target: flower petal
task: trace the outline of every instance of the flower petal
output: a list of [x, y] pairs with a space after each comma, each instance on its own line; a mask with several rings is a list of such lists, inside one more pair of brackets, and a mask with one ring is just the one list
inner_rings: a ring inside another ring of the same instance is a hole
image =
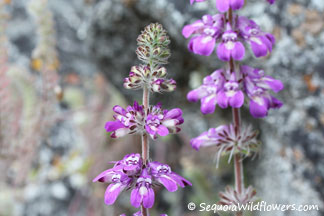
[[182, 110], [179, 108], [176, 108], [172, 109], [169, 111], [167, 113], [164, 117], [164, 119], [174, 119], [182, 116]]
[[107, 182], [111, 180], [111, 175], [115, 174], [114, 173], [113, 169], [110, 169], [106, 170], [101, 173], [95, 178], [94, 177], [93, 182], [99, 181], [100, 182]]
[[125, 115], [126, 114], [126, 110], [120, 106], [118, 105], [117, 105], [113, 107], [113, 111], [121, 115]]
[[127, 128], [122, 128], [118, 129], [111, 134], [112, 139], [113, 138], [117, 138], [122, 137], [129, 133], [129, 129]]
[[157, 179], [168, 191], [173, 192], [177, 190], [178, 188], [177, 183], [172, 179], [168, 176], [167, 175], [163, 175], [161, 176]]
[[157, 133], [161, 136], [167, 136], [169, 133], [169, 131], [167, 127], [163, 125], [160, 125], [158, 128]]
[[283, 90], [284, 86], [282, 82], [279, 80], [277, 80], [269, 76], [265, 76], [263, 79], [264, 82], [265, 80], [265, 82], [273, 91], [277, 93], [282, 90]]
[[217, 48], [217, 55], [220, 60], [225, 61], [229, 61], [231, 56], [231, 51], [227, 49], [225, 43], [220, 43], [218, 47]]
[[141, 204], [142, 200], [142, 197], [139, 192], [139, 188], [134, 188], [131, 193], [130, 201], [132, 206], [136, 207], [134, 208], [139, 208]]
[[207, 56], [211, 55], [214, 49], [215, 45], [215, 38], [212, 37], [212, 36], [200, 35], [202, 36], [198, 36], [193, 42], [193, 52], [196, 54]]
[[[149, 125], [145, 125], [145, 129], [149, 134], [154, 135], [156, 134], [156, 130], [153, 130]], [[155, 129], [156, 129], [156, 128], [155, 127]]]
[[230, 4], [231, 8], [234, 10], [238, 10], [242, 8], [244, 4], [244, 0], [229, 0], [231, 1]]
[[197, 20], [197, 21], [191, 24], [184, 26], [183, 30], [182, 28], [182, 33], [185, 38], [188, 38], [199, 29], [203, 27], [204, 27], [204, 23], [200, 20]]
[[219, 11], [223, 13], [224, 12], [228, 11], [230, 7], [230, 3], [228, 2], [231, 0], [216, 0], [216, 6]]
[[[257, 58], [262, 57], [267, 55], [268, 51], [268, 50], [265, 44], [261, 43], [263, 42], [250, 41], [251, 47], [254, 54]], [[258, 39], [260, 38], [256, 38], [256, 40]]]
[[226, 95], [224, 91], [220, 91], [217, 95], [217, 104], [223, 109], [227, 108], [228, 106], [228, 102], [229, 98]]
[[215, 111], [215, 107], [217, 102], [217, 98], [215, 94], [208, 96], [202, 99], [201, 102], [201, 112], [204, 114], [210, 114], [214, 112]]
[[196, 102], [202, 98], [208, 95], [208, 91], [202, 86], [198, 88], [191, 91], [187, 94], [187, 97], [188, 101], [192, 102]]
[[119, 121], [109, 121], [111, 122], [107, 122], [105, 126], [105, 128], [107, 132], [111, 132], [121, 128], [125, 128], [124, 124], [123, 124]]
[[173, 171], [170, 175], [172, 179], [173, 179], [178, 183], [180, 187], [185, 188], [183, 187], [190, 185], [188, 186], [192, 186], [192, 183], [181, 176], [174, 172]]
[[283, 103], [279, 100], [276, 98], [272, 96], [271, 95], [270, 106], [272, 108], [273, 108], [277, 109], [282, 107]]
[[232, 51], [232, 55], [233, 59], [239, 61], [243, 59], [245, 55], [245, 49], [242, 43], [240, 42], [236, 42], [235, 45], [234, 49]]
[[237, 91], [239, 92], [235, 92], [237, 93], [229, 99], [229, 105], [234, 108], [240, 108], [244, 103], [244, 95], [242, 91]]
[[144, 208], [152, 208], [154, 204], [155, 198], [154, 190], [152, 188], [148, 188], [148, 191], [146, 195], [144, 195], [143, 200], [143, 204]]
[[123, 190], [125, 186], [120, 183], [113, 183], [115, 184], [110, 184], [107, 188], [105, 194], [105, 203], [108, 205], [112, 205], [116, 200], [121, 191]]
[[255, 118], [262, 118], [266, 116], [268, 112], [268, 107], [266, 102], [263, 97], [262, 99], [261, 97], [257, 99], [260, 101], [256, 102], [251, 99], [250, 102], [250, 111], [251, 115]]

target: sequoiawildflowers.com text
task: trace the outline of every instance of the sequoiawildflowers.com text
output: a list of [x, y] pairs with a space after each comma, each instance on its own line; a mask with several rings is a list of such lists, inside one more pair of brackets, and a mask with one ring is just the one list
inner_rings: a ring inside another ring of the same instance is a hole
[[319, 206], [314, 204], [307, 204], [303, 205], [299, 204], [269, 204], [264, 201], [260, 201], [262, 202], [253, 203], [255, 202], [250, 202], [246, 204], [228, 205], [211, 204], [205, 203], [201, 203], [197, 205], [191, 201], [188, 205], [188, 209], [192, 211], [197, 210], [201, 212], [226, 212], [230, 211], [234, 212], [241, 211], [258, 211], [262, 212], [279, 211], [296, 211], [300, 212], [315, 211], [319, 211]]

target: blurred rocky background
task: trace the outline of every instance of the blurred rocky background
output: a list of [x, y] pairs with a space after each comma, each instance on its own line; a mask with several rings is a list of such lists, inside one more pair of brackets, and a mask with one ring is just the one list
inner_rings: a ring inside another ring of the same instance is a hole
[[[160, 22], [168, 31], [172, 42], [171, 46], [172, 54], [168, 68], [169, 75], [178, 82], [177, 91], [155, 97], [152, 102], [162, 101], [165, 108], [178, 107], [184, 109], [185, 124], [181, 133], [165, 139], [159, 139], [151, 146], [154, 159], [169, 163], [176, 171], [192, 181], [195, 186], [172, 193], [157, 188], [158, 194], [152, 215], [163, 213], [173, 216], [210, 215], [214, 214], [187, 210], [188, 201], [212, 203], [217, 203], [217, 194], [227, 185], [233, 183], [233, 164], [227, 164], [227, 158], [221, 161], [220, 168], [216, 169], [212, 150], [208, 149], [196, 152], [190, 148], [189, 140], [207, 129], [229, 121], [231, 117], [230, 111], [217, 109], [215, 115], [203, 116], [199, 110], [199, 104], [191, 104], [186, 101], [186, 92], [200, 84], [203, 77], [222, 65], [215, 55], [206, 58], [190, 54], [186, 47], [187, 42], [181, 35], [181, 28], [206, 13], [215, 13], [214, 0], [190, 6], [189, 0], [47, 0], [1, 0], [0, 9], [0, 152], [0, 216], [49, 216], [118, 215], [122, 213], [130, 215], [136, 210], [129, 205], [129, 192], [123, 193], [113, 207], [104, 205], [105, 184], [91, 183], [92, 179], [102, 170], [110, 168], [109, 161], [118, 160], [128, 153], [140, 151], [140, 138], [128, 137], [117, 140], [110, 139], [104, 129], [104, 123], [112, 118], [111, 108], [116, 104], [125, 105], [141, 99], [140, 92], [134, 92], [123, 89], [122, 83], [131, 66], [139, 63], [135, 54], [137, 36], [144, 27], [152, 22]], [[244, 62], [250, 65], [263, 68], [270, 75], [285, 82], [285, 89], [279, 96], [285, 104], [280, 110], [271, 111], [267, 119], [253, 120], [245, 107], [242, 113], [243, 121], [249, 121], [260, 130], [260, 138], [263, 144], [260, 154], [253, 160], [245, 160], [246, 185], [254, 185], [257, 190], [257, 196], [268, 203], [291, 204], [317, 204], [322, 211], [300, 212], [275, 212], [247, 213], [247, 215], [296, 215], [319, 216], [324, 214], [324, 0], [278, 0], [272, 7], [264, 0], [247, 0], [247, 4], [240, 13], [256, 20], [265, 30], [274, 34], [277, 40], [274, 52], [268, 58], [256, 59], [248, 54]]]

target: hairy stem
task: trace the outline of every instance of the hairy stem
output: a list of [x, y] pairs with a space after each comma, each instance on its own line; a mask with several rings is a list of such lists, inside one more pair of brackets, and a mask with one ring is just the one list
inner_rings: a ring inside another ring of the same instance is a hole
[[[142, 136], [142, 156], [144, 164], [144, 166], [146, 166], [149, 159], [149, 138], [147, 134], [145, 132]], [[144, 85], [143, 92], [143, 102], [145, 113], [145, 115], [147, 115], [147, 111], [149, 107], [149, 91], [147, 87], [145, 86]], [[149, 210], [147, 209], [142, 205], [141, 206], [141, 210], [142, 216], [148, 216], [149, 214]]]
[[[242, 159], [240, 153], [238, 153], [234, 155], [234, 164], [235, 184], [235, 190], [240, 194], [244, 188], [244, 181], [243, 166]], [[240, 134], [241, 127], [241, 123], [240, 108], [232, 108], [233, 122], [235, 132], [236, 136]], [[231, 58], [228, 64], [229, 70], [230, 68], [231, 73], [236, 73], [235, 68], [235, 63], [233, 59]], [[233, 13], [232, 9], [229, 9], [228, 16], [228, 21], [231, 25], [233, 28]], [[236, 216], [242, 216], [243, 212], [241, 210], [240, 212], [236, 212]]]
[[[244, 187], [244, 181], [243, 170], [243, 166], [242, 159], [239, 153], [237, 154], [235, 154], [234, 159], [235, 180], [235, 190], [239, 192], [237, 193], [241, 193]], [[234, 124], [235, 131], [236, 133], [240, 133], [240, 109], [232, 108]]]
[[141, 209], [142, 216], [148, 216], [149, 215], [148, 210], [149, 209], [144, 208], [142, 204]]
[[[149, 158], [149, 138], [147, 134], [145, 132], [142, 136], [142, 156], [144, 163], [144, 165], [146, 165]], [[143, 102], [145, 113], [146, 111], [145, 115], [147, 115], [147, 110], [149, 107], [149, 91], [147, 87], [145, 85], [143, 92]]]

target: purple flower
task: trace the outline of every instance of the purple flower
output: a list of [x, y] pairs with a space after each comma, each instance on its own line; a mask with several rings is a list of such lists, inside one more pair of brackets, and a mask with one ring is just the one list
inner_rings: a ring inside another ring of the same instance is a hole
[[191, 141], [191, 145], [195, 150], [200, 151], [198, 150], [202, 147], [206, 147], [214, 145], [220, 145], [223, 138], [223, 137], [219, 134], [224, 133], [225, 130], [227, 134], [232, 129], [228, 127], [230, 126], [224, 125], [222, 125], [216, 128], [211, 128], [207, 131], [202, 133], [202, 134], [197, 137], [192, 139]]
[[244, 102], [244, 95], [241, 89], [242, 87], [240, 83], [236, 81], [235, 74], [230, 72], [229, 70], [226, 71], [222, 69], [216, 71], [209, 76], [205, 77], [203, 83], [200, 87], [189, 92], [187, 96], [187, 99], [192, 102], [196, 102], [201, 99], [201, 112], [204, 114], [209, 114], [214, 112], [217, 103], [223, 109], [229, 106], [236, 108], [238, 108], [242, 106]]
[[121, 169], [125, 174], [130, 175], [135, 175], [139, 173], [142, 167], [143, 162], [141, 157], [140, 154], [137, 154], [134, 153], [126, 155], [121, 161], [116, 162], [115, 167], [116, 170], [118, 168]]
[[232, 58], [238, 61], [243, 59], [245, 54], [245, 49], [243, 45], [239, 40], [238, 42], [238, 36], [236, 32], [232, 31], [228, 23], [228, 30], [225, 31], [222, 35], [222, 41], [219, 46], [218, 45], [217, 52], [218, 58], [222, 60], [223, 61], [228, 61]]
[[114, 113], [116, 114], [112, 117], [116, 120], [115, 121], [111, 121], [106, 123], [105, 128], [107, 132], [113, 132], [111, 135], [112, 138], [116, 138], [121, 137], [127, 134], [131, 134], [138, 133], [142, 132], [141, 127], [141, 123], [143, 123], [145, 115], [143, 106], [141, 106], [135, 101], [133, 106], [128, 106], [126, 110], [117, 104], [113, 109]]
[[240, 16], [239, 18], [238, 16], [237, 28], [239, 29], [240, 35], [245, 41], [249, 43], [255, 56], [260, 57], [265, 56], [272, 51], [272, 48], [275, 43], [275, 39], [273, 35], [271, 34], [262, 32], [260, 28], [254, 21], [250, 20], [246, 17]]
[[180, 131], [179, 125], [183, 123], [182, 113], [181, 109], [177, 108], [170, 110], [162, 110], [161, 105], [159, 104], [155, 106], [150, 107], [147, 112], [147, 115], [145, 115], [144, 107], [140, 105], [135, 101], [133, 106], [128, 106], [126, 110], [119, 106], [116, 106], [112, 109], [117, 113], [113, 116], [115, 120], [113, 121], [107, 122], [105, 127], [108, 132], [113, 132], [110, 137], [115, 138], [123, 136], [127, 134], [144, 133], [148, 133], [153, 139], [157, 139], [157, 135], [164, 136], [168, 135], [170, 133], [175, 133]]
[[106, 188], [105, 199], [105, 204], [109, 205], [113, 204], [116, 200], [118, 196], [125, 188], [129, 188], [133, 181], [133, 176], [137, 175], [141, 172], [142, 164], [142, 160], [139, 154], [128, 154], [120, 161], [115, 162], [115, 164], [113, 168], [106, 170], [98, 175], [93, 181], [94, 182], [98, 181], [101, 182], [105, 182], [112, 183]]
[[251, 67], [247, 66], [241, 66], [241, 73], [243, 73], [244, 79], [244, 86], [246, 93], [250, 100], [250, 112], [254, 118], [261, 118], [266, 116], [270, 108], [279, 108], [283, 105], [281, 101], [269, 94], [270, 89], [276, 93], [282, 90], [284, 87], [281, 81], [273, 78], [269, 76], [265, 76], [263, 70], [255, 69]]
[[181, 130], [178, 126], [182, 124], [184, 121], [182, 115], [182, 110], [178, 108], [175, 108], [169, 111], [167, 110], [162, 110], [160, 104], [157, 105], [149, 108], [148, 115], [147, 115], [145, 123], [145, 129], [150, 135], [153, 139], [157, 139], [157, 135], [164, 136], [168, 135], [170, 133], [175, 133], [180, 131]]
[[240, 88], [240, 84], [236, 81], [235, 74], [236, 73], [232, 73], [231, 78], [231, 79], [224, 84], [224, 88], [218, 92], [217, 97], [217, 101], [219, 106], [224, 109], [230, 106], [234, 108], [240, 108], [244, 103], [244, 95]]
[[225, 18], [223, 14], [218, 14], [213, 16], [209, 15], [203, 15], [202, 20], [198, 20], [192, 24], [187, 25], [183, 28], [182, 33], [185, 38], [189, 38], [190, 36], [194, 34], [194, 37], [192, 37], [188, 45], [190, 51], [196, 54], [208, 56], [212, 53], [215, 47], [216, 40], [220, 37], [222, 32], [224, 28], [224, 20]]
[[244, 0], [216, 0], [216, 6], [219, 11], [223, 13], [224, 12], [228, 11], [230, 8], [234, 10], [238, 10], [242, 8], [244, 4]]
[[180, 187], [184, 187], [188, 185], [192, 185], [190, 182], [177, 174], [171, 171], [171, 169], [168, 165], [157, 162], [151, 162], [145, 167], [143, 166], [143, 162], [139, 154], [132, 153], [125, 156], [122, 160], [113, 162], [114, 163], [114, 167], [99, 174], [92, 182], [106, 182], [111, 184], [106, 188], [105, 199], [105, 203], [109, 205], [113, 204], [116, 200], [118, 196], [123, 190], [132, 188], [131, 197], [130, 201], [133, 206], [138, 208], [142, 203], [145, 208], [151, 208], [154, 203], [154, 191], [152, 187], [158, 183], [163, 185], [170, 191], [176, 191], [179, 185]]
[[266, 0], [271, 4], [275, 3], [275, 0]]
[[126, 155], [122, 160], [112, 163], [115, 163], [114, 167], [103, 172], [98, 175], [93, 181], [94, 182], [98, 181], [101, 182], [111, 182], [112, 180], [112, 176], [114, 176], [116, 172], [121, 172], [127, 175], [134, 175], [139, 173], [141, 169], [142, 165], [142, 160], [140, 154], [136, 154], [132, 153], [134, 154], [130, 154]]
[[137, 208], [138, 208], [142, 203], [145, 208], [152, 208], [152, 207], [154, 203], [155, 196], [154, 191], [152, 188], [152, 178], [148, 173], [147, 168], [143, 169], [141, 176], [137, 179], [137, 180], [135, 188], [132, 191], [130, 200], [132, 205]]
[[225, 79], [223, 74], [224, 70], [221, 69], [214, 72], [210, 75], [204, 78], [203, 83], [200, 87], [189, 92], [187, 96], [187, 99], [192, 102], [196, 102], [201, 99], [201, 112], [204, 114], [209, 114], [214, 112], [215, 111], [215, 107], [217, 103], [217, 93], [223, 88], [225, 81]]
[[111, 183], [107, 188], [105, 194], [105, 203], [108, 205], [112, 205], [116, 200], [119, 194], [126, 188], [130, 186], [132, 182], [132, 178], [131, 178], [127, 175], [121, 171], [118, 171], [113, 168], [108, 170], [107, 170], [102, 173], [93, 180], [93, 182], [100, 181]]
[[184, 187], [188, 185], [192, 186], [192, 184], [187, 180], [175, 173], [171, 171], [171, 167], [166, 164], [164, 164], [157, 162], [152, 162], [150, 163], [149, 164], [149, 168], [150, 166], [152, 176], [154, 176], [155, 180], [164, 186], [168, 191], [173, 192], [177, 190], [178, 189], [178, 185], [183, 188]]
[[189, 101], [194, 102], [201, 100], [201, 112], [204, 114], [209, 114], [214, 112], [217, 104], [223, 109], [228, 107], [239, 108], [244, 104], [244, 92], [250, 100], [250, 111], [253, 117], [259, 118], [266, 116], [270, 108], [279, 108], [282, 106], [282, 102], [270, 95], [270, 89], [271, 90], [277, 93], [283, 89], [283, 85], [281, 81], [273, 78], [269, 76], [265, 76], [262, 70], [252, 68], [248, 66], [242, 66], [239, 72], [234, 73], [227, 70], [218, 70], [209, 76], [205, 77], [203, 83], [200, 87], [189, 92], [187, 98]]

